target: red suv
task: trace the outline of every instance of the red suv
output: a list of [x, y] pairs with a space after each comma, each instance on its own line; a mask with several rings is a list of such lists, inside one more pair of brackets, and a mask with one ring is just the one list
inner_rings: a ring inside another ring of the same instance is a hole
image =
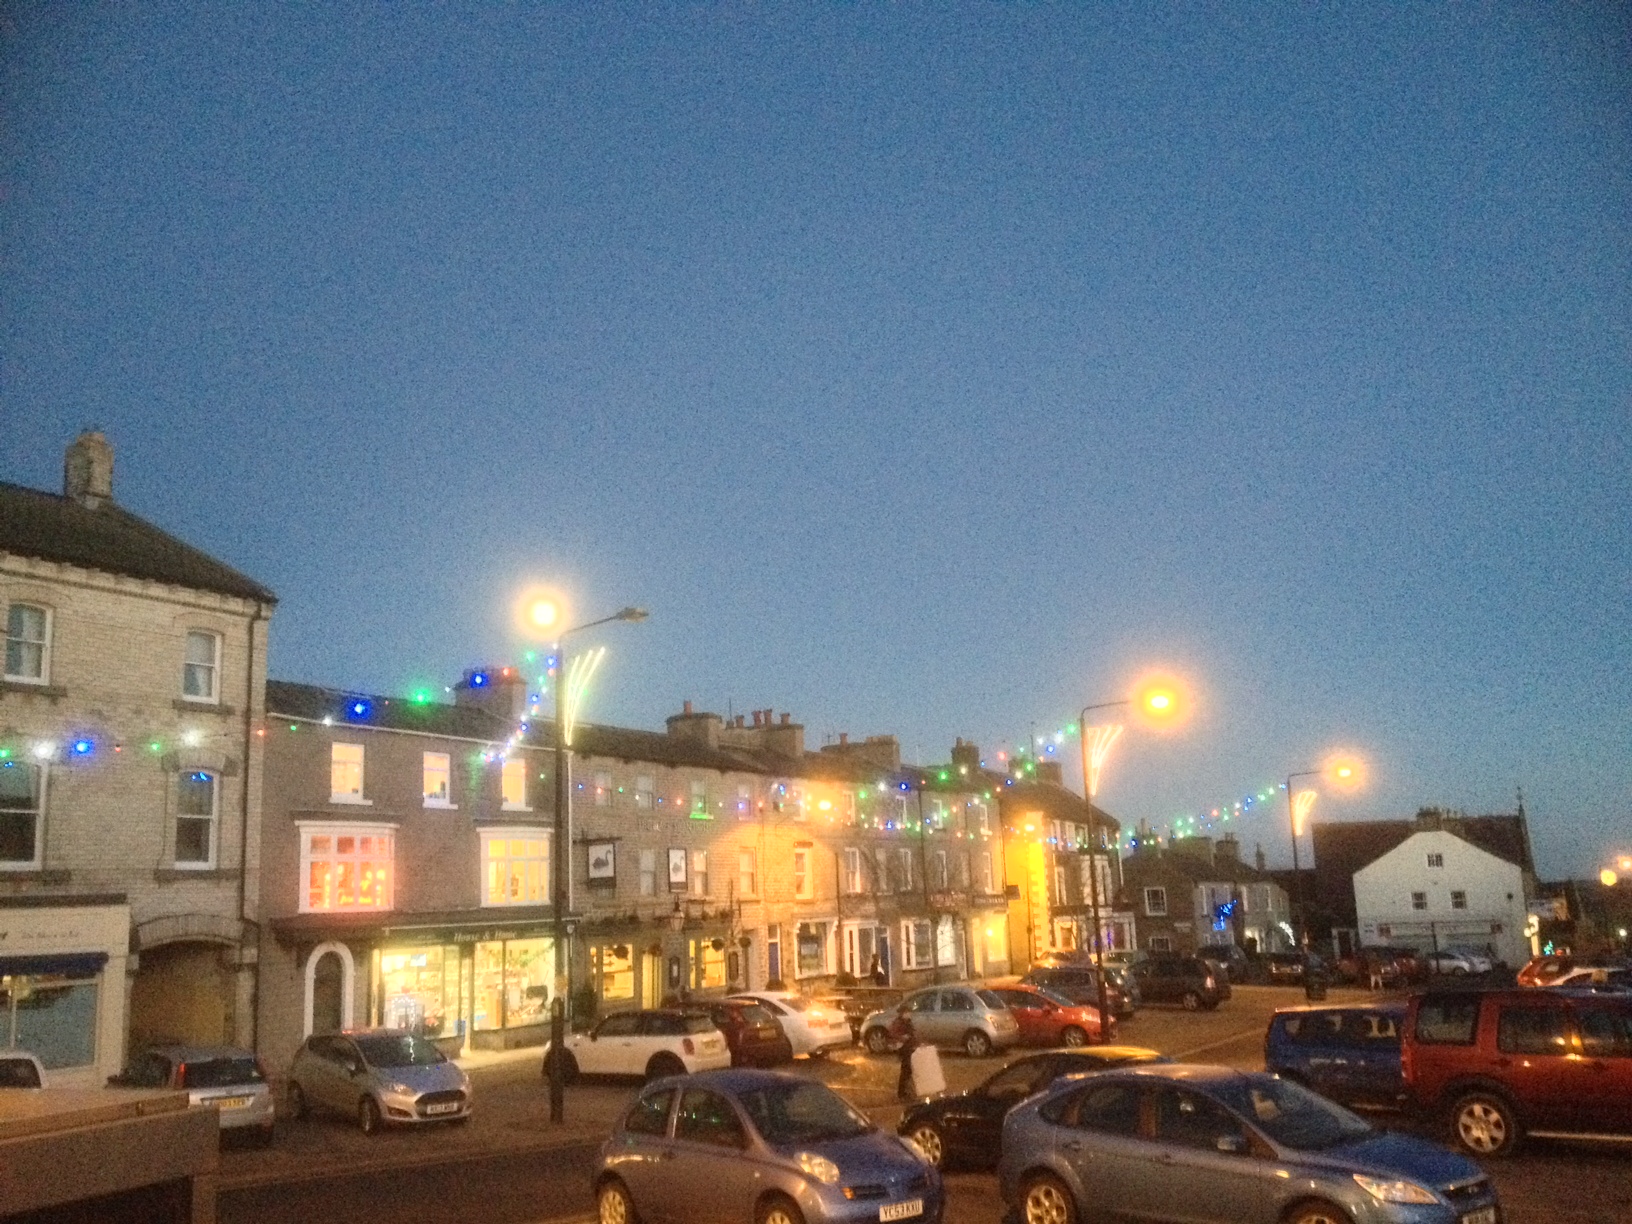
[[1455, 1144], [1477, 1157], [1508, 1155], [1526, 1133], [1549, 1136], [1632, 1136], [1632, 998], [1556, 989], [1514, 989], [1494, 991], [1433, 991], [1411, 998], [1402, 1035], [1402, 1074], [1407, 1093], [1419, 1110], [1444, 1112]]

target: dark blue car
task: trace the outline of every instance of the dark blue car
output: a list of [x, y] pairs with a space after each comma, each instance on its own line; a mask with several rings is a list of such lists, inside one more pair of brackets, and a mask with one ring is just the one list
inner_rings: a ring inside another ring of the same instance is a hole
[[1401, 1070], [1400, 1030], [1407, 1006], [1403, 1003], [1291, 1007], [1278, 1010], [1270, 1021], [1265, 1040], [1265, 1069], [1309, 1087], [1329, 1099], [1351, 1107], [1398, 1108], [1406, 1097]]

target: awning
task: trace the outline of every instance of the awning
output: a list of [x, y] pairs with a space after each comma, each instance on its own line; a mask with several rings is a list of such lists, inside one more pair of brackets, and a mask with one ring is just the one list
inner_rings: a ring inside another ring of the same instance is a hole
[[106, 952], [21, 956], [0, 956], [0, 976], [39, 975], [61, 975], [71, 978], [90, 978], [102, 971], [108, 959]]

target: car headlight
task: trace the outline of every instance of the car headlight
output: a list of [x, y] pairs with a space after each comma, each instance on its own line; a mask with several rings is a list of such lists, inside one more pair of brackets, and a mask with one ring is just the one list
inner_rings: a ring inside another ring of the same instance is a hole
[[818, 1154], [807, 1152], [800, 1152], [796, 1158], [796, 1163], [803, 1172], [826, 1185], [836, 1184], [840, 1177], [840, 1170], [834, 1162]]
[[385, 1085], [385, 1092], [395, 1095], [413, 1095], [413, 1089], [409, 1086], [399, 1082], [396, 1082]]
[[1407, 1180], [1380, 1180], [1356, 1173], [1352, 1177], [1359, 1186], [1379, 1202], [1409, 1204], [1434, 1204], [1439, 1200], [1430, 1190]]

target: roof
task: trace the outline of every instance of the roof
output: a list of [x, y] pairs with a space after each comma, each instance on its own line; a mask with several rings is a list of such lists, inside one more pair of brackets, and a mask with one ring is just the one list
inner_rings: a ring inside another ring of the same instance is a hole
[[328, 718], [339, 724], [408, 731], [490, 742], [503, 741], [513, 729], [502, 720], [481, 708], [377, 696], [305, 684], [269, 679], [266, 684], [266, 707], [268, 715], [319, 721]]
[[[998, 792], [1000, 808], [1006, 817], [1014, 810], [1041, 811], [1046, 819], [1087, 823], [1090, 818], [1090, 805], [1082, 796], [1064, 786], [1049, 782], [1016, 782], [1011, 785], [1004, 784]], [[1095, 804], [1093, 809], [1099, 830], [1112, 837], [1121, 830], [1120, 822]]]
[[66, 497], [0, 481], [0, 551], [115, 574], [273, 604], [277, 597], [266, 587], [108, 500], [94, 509]]
[[774, 1085], [802, 1085], [812, 1083], [811, 1078], [782, 1071], [758, 1068], [730, 1068], [690, 1073], [684, 1077], [687, 1083], [711, 1084], [732, 1091], [742, 1091]]

